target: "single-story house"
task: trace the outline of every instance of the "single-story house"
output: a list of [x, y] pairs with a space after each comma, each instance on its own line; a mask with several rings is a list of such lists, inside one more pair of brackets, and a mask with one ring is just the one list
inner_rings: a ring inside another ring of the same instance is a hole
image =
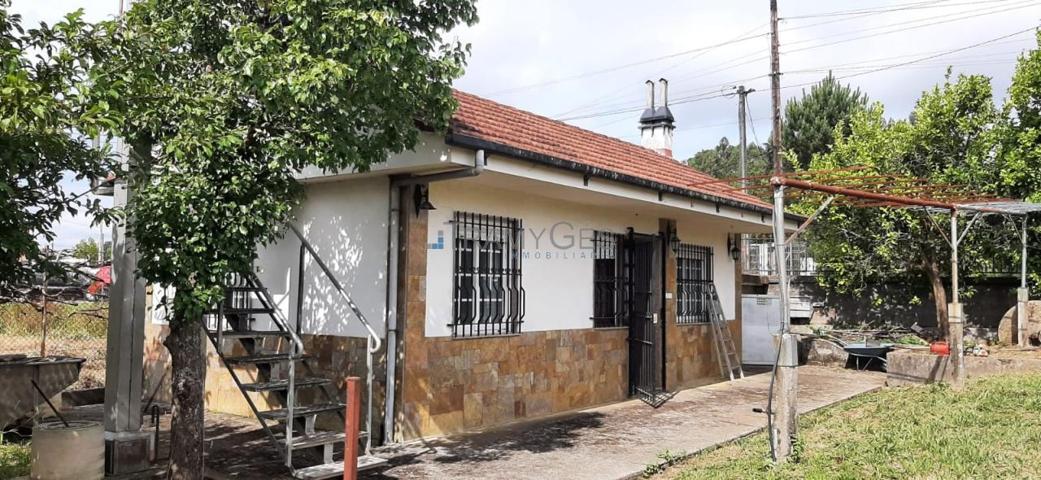
[[[772, 207], [671, 157], [674, 122], [663, 87], [657, 97], [651, 82], [648, 104], [639, 121], [642, 146], [605, 136], [464, 92], [454, 93], [459, 105], [447, 134], [425, 133], [414, 150], [393, 155], [364, 172], [305, 171], [299, 176], [307, 195], [294, 224], [315, 254], [310, 253], [293, 233], [260, 251], [256, 275], [288, 326], [298, 326], [312, 375], [329, 379], [341, 393], [344, 376], [367, 376], [367, 335], [355, 309], [370, 323], [381, 346], [372, 358], [371, 440], [379, 444], [479, 430], [638, 397], [653, 400], [663, 393], [723, 380], [709, 323], [713, 287], [734, 338], [741, 339], [739, 234], [770, 232]], [[206, 397], [209, 409], [248, 415], [278, 407], [276, 400], [259, 387], [249, 391], [252, 408], [212, 347]], [[242, 358], [274, 347], [267, 343], [226, 346], [225, 356], [243, 384], [284, 376], [285, 369]], [[255, 321], [227, 327], [258, 332], [278, 326], [254, 314]], [[342, 286], [353, 305], [341, 295], [331, 277]]]

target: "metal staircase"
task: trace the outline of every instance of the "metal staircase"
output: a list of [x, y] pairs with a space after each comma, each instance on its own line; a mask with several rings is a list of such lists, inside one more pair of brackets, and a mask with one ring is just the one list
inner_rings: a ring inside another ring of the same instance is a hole
[[[299, 322], [294, 330], [276, 305], [270, 293], [255, 274], [233, 276], [226, 287], [224, 299], [215, 309], [204, 316], [207, 335], [262, 428], [296, 479], [318, 479], [342, 477], [344, 469], [343, 461], [333, 461], [337, 446], [343, 445], [347, 436], [343, 430], [346, 404], [339, 399], [331, 380], [316, 375], [300, 337]], [[380, 339], [309, 244], [297, 230], [289, 226], [301, 240], [300, 283], [302, 288], [304, 256], [310, 253], [369, 332], [367, 371], [368, 407], [359, 437], [365, 445], [357, 461], [359, 471], [383, 465], [387, 461], [368, 454], [371, 443], [368, 433], [372, 420], [372, 406], [373, 354], [380, 349]], [[325, 431], [316, 429], [319, 417], [336, 416], [341, 430]], [[256, 370], [255, 379], [243, 381], [239, 368], [252, 365]], [[270, 320], [270, 329], [257, 330], [256, 325], [258, 317]], [[259, 405], [251, 395], [260, 393], [266, 398], [265, 405]], [[236, 344], [241, 347], [241, 352], [229, 353]], [[279, 409], [261, 409], [270, 405], [280, 405]], [[300, 397], [309, 398], [310, 402], [302, 403]]]
[[715, 340], [715, 348], [722, 376], [728, 376], [732, 382], [737, 378], [744, 378], [740, 357], [727, 323], [715, 285], [710, 283], [709, 288], [709, 318]]

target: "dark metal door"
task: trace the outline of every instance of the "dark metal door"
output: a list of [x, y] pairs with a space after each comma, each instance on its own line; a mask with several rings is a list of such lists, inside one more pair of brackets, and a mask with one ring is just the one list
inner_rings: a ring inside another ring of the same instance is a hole
[[663, 371], [662, 358], [663, 322], [660, 317], [661, 305], [661, 237], [630, 233], [624, 241], [623, 252], [623, 274], [625, 302], [625, 311], [629, 320], [629, 393], [655, 406], [660, 405], [663, 389]]

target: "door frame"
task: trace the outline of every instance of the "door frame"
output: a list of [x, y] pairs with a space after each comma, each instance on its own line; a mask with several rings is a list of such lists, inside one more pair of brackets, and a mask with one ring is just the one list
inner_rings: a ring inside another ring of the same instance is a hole
[[[666, 345], [665, 284], [666, 276], [667, 246], [666, 235], [637, 233], [631, 226], [623, 240], [622, 252], [625, 259], [625, 285], [627, 302], [625, 314], [629, 317], [629, 326], [627, 340], [627, 363], [628, 379], [627, 392], [630, 397], [639, 397], [652, 406], [656, 407], [664, 403], [666, 382]], [[633, 288], [632, 275], [629, 271], [637, 242], [652, 244], [648, 260], [650, 271], [647, 276], [649, 296], [646, 314], [656, 319], [651, 344], [654, 351], [651, 357], [653, 361], [652, 374], [655, 378], [655, 385], [647, 392], [646, 386], [638, 383], [642, 379], [633, 378], [634, 362], [642, 359], [633, 359], [633, 341], [638, 340], [635, 335], [638, 322], [634, 320], [634, 312], [630, 311]]]

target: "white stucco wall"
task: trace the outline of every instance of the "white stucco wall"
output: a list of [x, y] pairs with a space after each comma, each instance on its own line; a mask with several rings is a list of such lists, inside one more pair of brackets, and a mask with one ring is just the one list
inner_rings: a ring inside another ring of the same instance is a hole
[[[640, 215], [618, 208], [605, 208], [556, 200], [508, 190], [494, 189], [468, 183], [448, 182], [431, 184], [431, 200], [437, 209], [429, 212], [427, 262], [427, 298], [426, 336], [450, 336], [452, 316], [453, 229], [449, 222], [455, 210], [520, 218], [525, 226], [523, 269], [523, 286], [526, 291], [526, 312], [522, 332], [590, 328], [593, 303], [593, 260], [588, 239], [581, 243], [579, 237], [590, 238], [593, 230], [624, 233], [629, 226], [639, 233], [656, 234], [659, 228], [659, 217], [649, 215]], [[728, 318], [734, 314], [734, 275], [732, 262], [726, 253], [726, 232], [678, 220], [681, 240], [713, 247], [715, 280]], [[443, 249], [434, 248], [429, 245], [439, 243], [439, 236], [444, 239]]]
[[[382, 336], [384, 327], [389, 195], [389, 180], [384, 176], [306, 185], [306, 198], [297, 214], [296, 224], [336, 276], [369, 321]], [[349, 336], [365, 336], [365, 332], [346, 304], [313, 260], [308, 258], [305, 268], [305, 300], [302, 315], [302, 332], [307, 333]], [[260, 279], [271, 292], [283, 314], [294, 323], [297, 297], [297, 275], [300, 241], [289, 231], [283, 240], [260, 250], [257, 265], [261, 268]]]

